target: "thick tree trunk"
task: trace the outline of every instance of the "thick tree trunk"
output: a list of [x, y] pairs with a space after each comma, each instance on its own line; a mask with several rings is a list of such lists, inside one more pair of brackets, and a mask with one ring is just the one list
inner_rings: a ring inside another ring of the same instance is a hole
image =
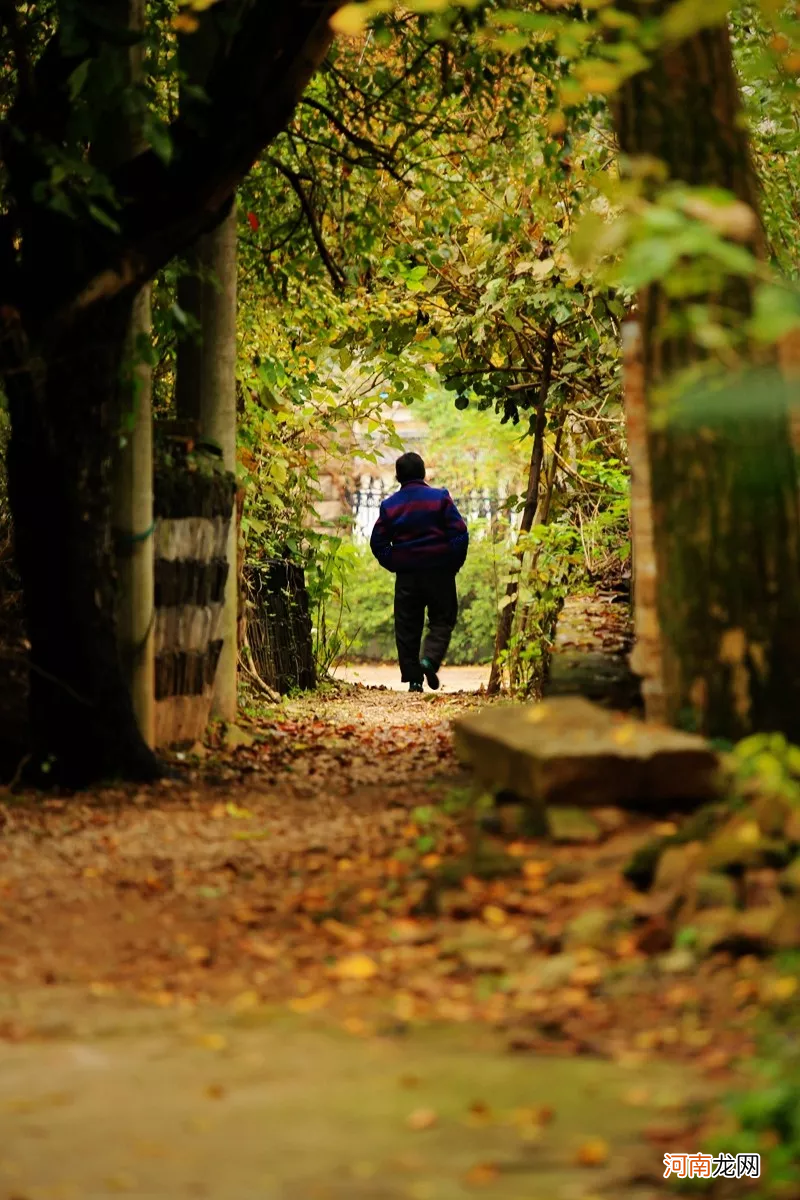
[[23, 581], [27, 630], [30, 643], [30, 700], [35, 763], [50, 778], [74, 787], [117, 774], [144, 781], [161, 775], [160, 764], [141, 736], [120, 662], [115, 625], [116, 584], [111, 526], [111, 467], [119, 417], [120, 369], [132, 313], [132, 300], [118, 297], [113, 303], [95, 308], [53, 345], [30, 345], [19, 322], [6, 310], [2, 341], [3, 366], [12, 422], [8, 461], [9, 492], [14, 520], [16, 562]]
[[[755, 730], [778, 729], [797, 739], [800, 734], [800, 581], [797, 482], [786, 411], [775, 397], [758, 412], [755, 397], [748, 411], [718, 405], [719, 417], [694, 415], [684, 404], [679, 417], [666, 415], [658, 406], [657, 389], [700, 356], [688, 333], [681, 332], [682, 303], [654, 285], [640, 296], [643, 371], [647, 410], [658, 611], [661, 626], [664, 700], [668, 720], [733, 740]], [[727, 27], [721, 24], [657, 52], [649, 69], [630, 80], [622, 90], [615, 117], [620, 147], [625, 156], [650, 156], [665, 162], [671, 178], [695, 185], [728, 189], [757, 212], [756, 187], [744, 131]], [[751, 299], [743, 280], [731, 279], [723, 297], [726, 305], [748, 313]], [[693, 303], [719, 303], [718, 295], [692, 296]], [[760, 251], [763, 239], [758, 229], [752, 243]]]

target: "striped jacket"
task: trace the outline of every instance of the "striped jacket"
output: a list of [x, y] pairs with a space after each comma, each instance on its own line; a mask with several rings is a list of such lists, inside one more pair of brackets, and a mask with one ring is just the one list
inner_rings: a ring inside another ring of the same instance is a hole
[[373, 529], [370, 542], [371, 551], [380, 564], [388, 570], [398, 574], [428, 569], [449, 568], [456, 572], [463, 566], [467, 553], [469, 538], [467, 527], [446, 489], [434, 488], [421, 479], [402, 484], [400, 489], [381, 504], [379, 517]]

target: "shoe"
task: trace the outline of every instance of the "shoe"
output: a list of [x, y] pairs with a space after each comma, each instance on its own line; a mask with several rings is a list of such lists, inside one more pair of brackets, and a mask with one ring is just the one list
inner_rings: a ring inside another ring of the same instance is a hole
[[423, 693], [423, 683], [420, 681], [412, 681], [409, 685], [409, 692], [414, 693]]
[[429, 659], [423, 658], [420, 664], [422, 668], [429, 687], [433, 690], [439, 690], [440, 683], [436, 669], [434, 668]]

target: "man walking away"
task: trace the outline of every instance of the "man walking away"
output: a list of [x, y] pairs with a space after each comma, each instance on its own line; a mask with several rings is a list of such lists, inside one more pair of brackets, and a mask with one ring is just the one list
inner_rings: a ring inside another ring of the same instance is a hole
[[[401, 488], [381, 504], [379, 518], [372, 531], [370, 547], [379, 564], [396, 575], [394, 610], [395, 634], [402, 681], [409, 683], [409, 692], [423, 692], [423, 676], [434, 691], [439, 688], [438, 671], [446, 653], [458, 614], [455, 576], [466, 560], [469, 538], [467, 527], [446, 489], [434, 488], [425, 482], [425, 464], [418, 454], [411, 452], [402, 455], [396, 462], [396, 475]], [[428, 631], [420, 654], [426, 609], [428, 617]]]

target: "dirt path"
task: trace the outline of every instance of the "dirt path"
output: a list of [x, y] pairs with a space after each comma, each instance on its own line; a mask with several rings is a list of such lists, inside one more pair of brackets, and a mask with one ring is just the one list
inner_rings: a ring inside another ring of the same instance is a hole
[[[365, 687], [384, 687], [393, 691], [407, 692], [409, 685], [401, 683], [398, 667], [394, 664], [364, 663], [342, 665], [335, 670], [335, 677], [345, 682], [361, 685]], [[441, 672], [441, 691], [446, 694], [460, 692], [476, 692], [487, 686], [489, 680], [490, 666], [445, 666]]]
[[[497, 1197], [579, 1197], [615, 1177], [613, 1196], [654, 1195], [655, 1182], [628, 1190], [636, 1131], [651, 1126], [641, 1151], [656, 1181], [664, 1148], [685, 1149], [698, 1132], [688, 1103], [700, 1088], [723, 1085], [751, 1050], [753, 960], [695, 962], [690, 952], [670, 952], [663, 927], [622, 880], [621, 867], [657, 824], [609, 810], [595, 814], [594, 831], [574, 830], [557, 843], [512, 836], [482, 839], [478, 859], [469, 858], [463, 812], [466, 780], [452, 756], [452, 716], [485, 700], [473, 694], [411, 696], [390, 691], [347, 689], [255, 713], [180, 765], [181, 780], [149, 789], [110, 789], [80, 798], [19, 797], [4, 807], [0, 860], [0, 1190], [3, 1200], [65, 1200], [116, 1195], [304, 1198], [409, 1196], [427, 1200], [467, 1195], [475, 1187]], [[576, 1153], [599, 1165], [576, 1167]]]

